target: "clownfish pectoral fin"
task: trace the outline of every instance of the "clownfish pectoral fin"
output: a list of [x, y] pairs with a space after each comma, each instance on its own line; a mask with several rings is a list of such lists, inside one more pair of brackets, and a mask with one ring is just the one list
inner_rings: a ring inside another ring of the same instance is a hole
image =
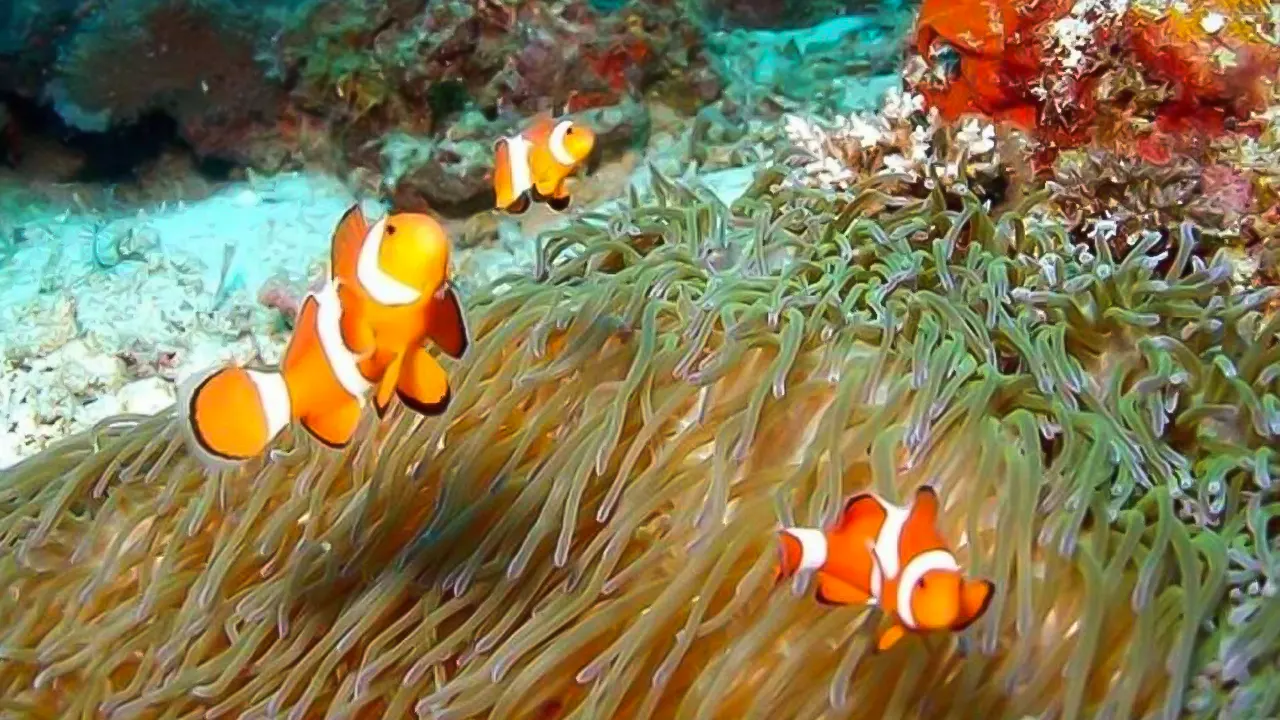
[[916, 491], [912, 509], [927, 526], [931, 528], [935, 527], [939, 512], [939, 499], [935, 489], [927, 485], [922, 485]]
[[447, 354], [454, 358], [461, 358], [466, 352], [470, 343], [470, 337], [463, 309], [453, 284], [447, 281], [437, 289], [428, 307], [428, 337]]
[[363, 298], [352, 284], [335, 279], [335, 286], [341, 308], [339, 320], [339, 327], [343, 342], [352, 353], [359, 357], [366, 356], [375, 349], [375, 340], [372, 328], [365, 318], [366, 306]]
[[884, 516], [885, 512], [883, 507], [873, 494], [864, 492], [854, 495], [847, 500], [838, 521], [836, 529], [841, 530], [854, 526], [865, 520], [873, 520], [877, 522]]
[[952, 630], [959, 631], [967, 628], [983, 615], [989, 606], [994, 594], [994, 584], [987, 580], [973, 580], [965, 579], [962, 583], [960, 599], [960, 612], [956, 624], [952, 626]]
[[871, 599], [870, 594], [845, 581], [839, 579], [828, 573], [819, 572], [817, 577], [818, 585], [816, 599], [821, 603], [829, 605], [842, 605], [865, 604]]
[[349, 397], [333, 407], [328, 407], [321, 411], [313, 412], [301, 418], [301, 423], [308, 433], [325, 445], [333, 449], [341, 449], [349, 443], [357, 428], [361, 415], [361, 404], [353, 397]]
[[420, 414], [429, 416], [438, 415], [444, 412], [451, 398], [451, 393], [446, 372], [425, 347], [411, 348], [406, 354], [399, 373], [396, 384], [397, 393], [401, 401], [412, 410]]
[[358, 203], [356, 203], [343, 214], [337, 225], [332, 239], [331, 258], [331, 277], [350, 281], [355, 280], [360, 250], [370, 227]]
[[376, 389], [373, 400], [374, 406], [379, 418], [384, 418], [397, 385], [397, 381], [403, 367], [404, 353], [395, 356], [386, 369]]
[[906, 634], [906, 629], [900, 624], [894, 623], [879, 636], [876, 646], [876, 652], [883, 652], [888, 650], [900, 641]]

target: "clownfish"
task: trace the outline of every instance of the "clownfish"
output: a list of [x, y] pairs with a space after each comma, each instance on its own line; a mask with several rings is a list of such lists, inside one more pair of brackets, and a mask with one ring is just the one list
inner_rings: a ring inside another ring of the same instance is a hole
[[495, 160], [493, 179], [497, 208], [513, 214], [520, 214], [526, 211], [533, 201], [544, 202], [557, 212], [567, 209], [572, 201], [564, 181], [584, 163], [594, 148], [596, 137], [592, 130], [570, 120], [555, 121], [549, 113], [540, 113], [526, 130], [516, 135], [501, 138], [494, 144]]
[[450, 244], [441, 225], [426, 214], [391, 214], [370, 226], [357, 204], [344, 213], [332, 237], [330, 277], [324, 288], [305, 297], [278, 369], [252, 369], [231, 364], [193, 378], [179, 403], [185, 411], [187, 429], [198, 448], [219, 461], [242, 461], [259, 455], [285, 427], [296, 421], [319, 442], [338, 450], [352, 439], [370, 394], [379, 417], [386, 413], [393, 393], [408, 407], [424, 415], [439, 415], [452, 398], [447, 373], [424, 346], [427, 339], [453, 358], [462, 358], [470, 342], [463, 311], [448, 275]]
[[871, 493], [859, 493], [848, 500], [835, 527], [827, 531], [811, 528], [785, 528], [780, 531], [781, 564], [777, 571], [779, 581], [802, 570], [816, 571], [818, 602], [835, 605], [876, 604], [895, 622], [878, 637], [876, 651], [888, 650], [909, 631], [922, 632], [965, 629], [983, 615], [991, 600], [995, 586], [989, 581], [966, 578], [935, 526], [940, 504], [933, 488], [921, 486], [909, 508], [892, 504]]

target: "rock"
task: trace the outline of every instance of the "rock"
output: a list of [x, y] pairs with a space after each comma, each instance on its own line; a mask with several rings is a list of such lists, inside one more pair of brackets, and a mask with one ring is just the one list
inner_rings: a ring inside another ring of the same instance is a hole
[[491, 184], [492, 157], [492, 144], [473, 140], [454, 141], [445, 139], [434, 145], [423, 163], [404, 174], [394, 183], [393, 203], [399, 211], [431, 211], [450, 217], [467, 216], [493, 206], [494, 200]]
[[647, 143], [652, 125], [647, 105], [632, 101], [626, 101], [618, 105], [584, 111], [572, 116], [593, 129], [597, 136], [597, 146], [595, 154], [603, 160], [618, 158], [628, 151], [642, 147]]
[[176, 395], [174, 386], [158, 376], [132, 382], [124, 387], [116, 394], [122, 412], [148, 415], [152, 415], [173, 404]]
[[259, 64], [256, 42], [256, 18], [234, 12], [229, 5], [203, 5], [175, 0], [155, 0], [145, 3], [102, 3], [78, 29], [61, 52], [49, 87], [58, 89], [64, 118], [74, 122], [104, 114], [112, 124], [130, 121], [152, 112], [162, 112], [177, 120], [180, 132], [199, 154], [222, 157], [238, 155], [246, 137], [262, 125], [270, 125], [280, 109], [284, 88]]

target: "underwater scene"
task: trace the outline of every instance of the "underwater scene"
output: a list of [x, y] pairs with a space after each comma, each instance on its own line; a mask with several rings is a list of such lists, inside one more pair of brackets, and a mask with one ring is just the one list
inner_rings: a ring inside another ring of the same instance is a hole
[[1268, 0], [38, 0], [0, 2], [0, 720], [465, 720], [1280, 719], [1280, 4]]

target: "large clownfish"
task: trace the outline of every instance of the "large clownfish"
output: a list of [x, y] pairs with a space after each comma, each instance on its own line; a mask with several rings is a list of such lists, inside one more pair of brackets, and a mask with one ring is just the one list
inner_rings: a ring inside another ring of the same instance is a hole
[[461, 306], [448, 276], [449, 243], [442, 227], [426, 214], [393, 214], [369, 225], [357, 204], [345, 213], [333, 234], [330, 278], [322, 290], [305, 297], [279, 369], [254, 369], [228, 365], [193, 379], [178, 406], [185, 409], [188, 429], [197, 446], [217, 460], [239, 461], [258, 456], [284, 428], [295, 420], [327, 447], [342, 448], [351, 440], [370, 394], [379, 417], [385, 414], [394, 392], [406, 406], [424, 415], [442, 414], [452, 396], [446, 373], [424, 345], [428, 339], [451, 357], [461, 357], [469, 345], [469, 336]]
[[595, 145], [595, 135], [589, 128], [567, 119], [556, 122], [548, 112], [536, 117], [530, 126], [518, 135], [501, 138], [495, 143], [495, 163], [493, 179], [497, 208], [516, 215], [525, 212], [533, 201], [544, 202], [553, 210], [562, 211], [569, 207], [571, 200], [565, 181], [587, 160]]
[[922, 485], [909, 508], [895, 505], [868, 492], [850, 497], [835, 528], [826, 531], [812, 528], [785, 528], [780, 532], [781, 560], [779, 580], [802, 570], [816, 571], [817, 599], [826, 604], [876, 604], [895, 621], [877, 640], [877, 651], [884, 651], [896, 644], [908, 631], [963, 630], [983, 615], [995, 590], [991, 581], [967, 579], [937, 530], [938, 499], [934, 489]]

